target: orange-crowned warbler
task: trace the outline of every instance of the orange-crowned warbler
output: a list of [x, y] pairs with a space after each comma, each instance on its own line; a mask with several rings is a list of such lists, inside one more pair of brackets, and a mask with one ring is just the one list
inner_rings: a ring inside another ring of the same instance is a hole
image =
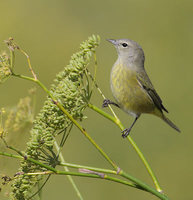
[[144, 63], [145, 59], [143, 49], [136, 42], [129, 39], [118, 39], [116, 40], [112, 39], [108, 39], [115, 47], [118, 54], [118, 58], [114, 65], [113, 65], [110, 78], [110, 82], [112, 93], [116, 101], [116, 103], [106, 99], [103, 103], [103, 107], [105, 107], [109, 104], [113, 104], [135, 117], [135, 119], [131, 126], [123, 131], [122, 137], [127, 137], [131, 130], [133, 126], [142, 113], [147, 113], [155, 115], [159, 117], [165, 121], [169, 125], [177, 131], [180, 132], [179, 128], [175, 125], [164, 115], [163, 111], [168, 112], [166, 108], [163, 105], [161, 99], [155, 90], [146, 72], [144, 67]]

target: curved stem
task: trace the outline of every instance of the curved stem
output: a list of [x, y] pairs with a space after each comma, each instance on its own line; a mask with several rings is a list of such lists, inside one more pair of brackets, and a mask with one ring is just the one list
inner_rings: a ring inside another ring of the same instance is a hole
[[[146, 159], [143, 154], [140, 150], [136, 143], [135, 142], [131, 137], [132, 136], [127, 136], [127, 138], [131, 144], [132, 146], [135, 150], [142, 161], [146, 168], [154, 183], [157, 190], [157, 191], [162, 192], [162, 190], [159, 184], [158, 180], [155, 175], [153, 171], [150, 166], [150, 165]], [[121, 129], [124, 130], [124, 129], [125, 128]]]
[[123, 171], [120, 171], [120, 174], [121, 176], [133, 181], [134, 182], [139, 185], [147, 191], [153, 194], [157, 194], [155, 195], [161, 199], [165, 200], [169, 200], [169, 198], [159, 191], [158, 191], [144, 183], [133, 177]]
[[[154, 183], [156, 187], [157, 191], [161, 192], [162, 190], [157, 179], [145, 157], [137, 145], [131, 137], [130, 135], [128, 136], [127, 137], [127, 138], [136, 152], [137, 152], [138, 155], [145, 166]], [[122, 130], [124, 130], [124, 127], [121, 122], [117, 117], [113, 117], [113, 116], [105, 112], [101, 109], [95, 106], [96, 105], [88, 104], [89, 107], [95, 111], [100, 114], [114, 123]]]

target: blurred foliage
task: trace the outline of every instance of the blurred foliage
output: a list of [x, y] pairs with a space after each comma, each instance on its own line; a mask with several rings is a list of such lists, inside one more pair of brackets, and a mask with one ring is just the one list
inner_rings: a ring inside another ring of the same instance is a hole
[[[103, 40], [107, 38], [129, 38], [138, 42], [144, 48], [146, 59], [145, 66], [156, 89], [162, 98], [164, 104], [170, 112], [169, 116], [179, 127], [182, 131], [182, 135], [178, 135], [158, 119], [144, 115], [133, 130], [132, 135], [144, 152], [160, 180], [162, 186], [170, 198], [178, 200], [185, 199], [192, 199], [191, 184], [193, 177], [192, 142], [193, 138], [192, 129], [192, 106], [193, 98], [192, 89], [193, 81], [192, 77], [193, 71], [192, 63], [193, 39], [192, 35], [193, 31], [193, 1], [187, 0], [177, 0], [165, 1], [149, 0], [145, 1], [141, 0], [100, 1], [90, 1], [86, 0], [78, 1], [64, 0], [53, 1], [49, 0], [19, 1], [8, 0], [0, 2], [1, 10], [0, 16], [1, 22], [0, 42], [12, 35], [28, 52], [35, 70], [39, 77], [46, 85], [50, 85], [55, 76], [67, 63], [70, 56], [78, 46], [79, 43], [92, 33], [98, 33], [102, 39], [101, 45], [97, 53], [99, 68], [97, 78], [99, 85], [108, 98], [112, 98], [109, 85], [109, 75], [111, 67], [117, 57], [113, 48]], [[104, 124], [104, 120], [91, 112], [86, 110], [88, 117], [86, 127], [104, 149], [126, 169], [148, 181], [149, 177], [144, 175], [145, 171], [139, 164], [135, 154], [125, 141], [121, 139], [120, 132], [112, 126]], [[140, 193], [115, 184], [107, 184], [96, 181], [77, 179], [80, 187], [86, 199], [122, 199], [133, 198], [142, 200], [151, 198], [148, 194]], [[89, 145], [74, 128], [74, 133], [69, 139], [64, 153], [67, 161], [78, 162], [83, 164], [88, 163], [100, 166], [106, 166], [105, 163], [95, 151], [90, 150]], [[31, 83], [9, 79], [5, 85], [0, 85], [1, 97], [0, 107], [15, 105], [20, 98], [26, 95], [26, 91], [31, 87]], [[62, 177], [54, 177], [55, 185], [50, 183], [45, 189], [44, 199], [63, 198], [60, 192], [65, 186], [66, 198], [71, 199], [77, 199], [67, 181]], [[26, 62], [18, 56], [17, 62], [18, 66], [17, 70], [21, 73], [26, 73]], [[133, 119], [121, 111], [116, 110], [118, 115], [122, 118], [126, 127]], [[41, 108], [46, 95], [38, 91], [37, 112]], [[17, 166], [8, 163], [2, 170], [7, 171], [13, 170], [17, 171]], [[102, 104], [102, 99], [95, 94], [91, 100], [98, 105]], [[21, 143], [21, 137], [17, 137], [17, 142]], [[106, 141], [111, 136], [111, 142]], [[4, 49], [3, 42], [0, 49]], [[1, 194], [3, 199], [4, 190]]]
[[31, 124], [33, 121], [33, 116], [31, 102], [31, 98], [27, 96], [28, 97], [22, 98], [20, 99], [18, 104], [15, 108], [9, 109], [8, 109], [7, 113], [7, 117], [4, 124], [4, 128], [6, 132], [16, 131], [20, 131], [25, 125], [29, 123]]
[[8, 55], [4, 52], [1, 54], [0, 55], [0, 83], [2, 83], [11, 75], [10, 64], [10, 59]]

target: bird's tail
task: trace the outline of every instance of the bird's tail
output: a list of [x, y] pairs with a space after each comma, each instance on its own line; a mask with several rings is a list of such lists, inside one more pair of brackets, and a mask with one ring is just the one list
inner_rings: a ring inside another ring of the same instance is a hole
[[161, 118], [169, 125], [176, 130], [176, 131], [181, 132], [179, 128], [171, 121], [163, 114]]

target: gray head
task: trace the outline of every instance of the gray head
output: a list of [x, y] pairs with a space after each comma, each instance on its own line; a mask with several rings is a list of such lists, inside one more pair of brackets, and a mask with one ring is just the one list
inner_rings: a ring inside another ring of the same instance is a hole
[[107, 39], [107, 41], [111, 42], [115, 47], [117, 51], [118, 55], [118, 57], [119, 61], [124, 63], [133, 64], [136, 66], [138, 66], [143, 67], [145, 58], [143, 50], [139, 44], [132, 40], [128, 39], [116, 39], [118, 40], [112, 39]]

